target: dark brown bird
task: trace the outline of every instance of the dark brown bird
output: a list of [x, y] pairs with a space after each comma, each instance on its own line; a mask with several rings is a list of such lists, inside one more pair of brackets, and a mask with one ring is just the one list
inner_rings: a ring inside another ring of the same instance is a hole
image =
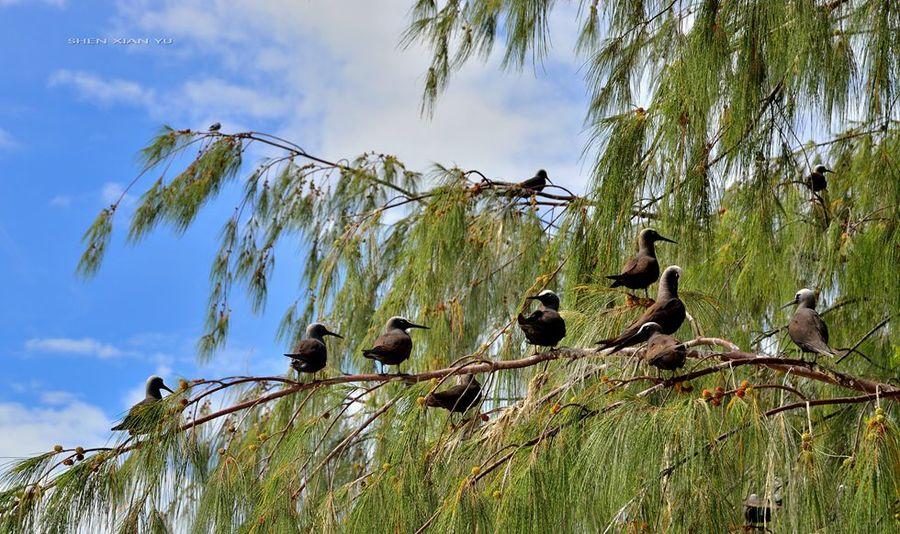
[[540, 307], [527, 317], [520, 313], [517, 318], [518, 325], [525, 335], [529, 343], [533, 345], [548, 347], [555, 347], [566, 334], [565, 322], [558, 312], [560, 304], [560, 299], [553, 291], [545, 290], [537, 295], [526, 297], [526, 300], [539, 300]]
[[645, 228], [639, 234], [638, 239], [639, 247], [638, 254], [630, 259], [625, 265], [620, 274], [605, 276], [613, 281], [611, 288], [622, 286], [633, 290], [642, 289], [648, 292], [648, 288], [658, 279], [660, 273], [659, 264], [655, 252], [655, 242], [662, 241], [673, 243], [677, 242], [660, 235], [655, 229]]
[[529, 192], [541, 192], [546, 187], [547, 183], [552, 183], [549, 178], [547, 172], [543, 169], [541, 169], [536, 172], [535, 176], [518, 183], [516, 186]]
[[329, 331], [322, 323], [314, 323], [307, 326], [305, 339], [298, 342], [294, 347], [291, 353], [283, 354], [291, 359], [291, 367], [300, 373], [316, 373], [324, 368], [327, 362], [327, 347], [323, 337], [331, 336], [343, 339], [342, 335]]
[[754, 526], [772, 522], [772, 512], [773, 508], [778, 509], [781, 505], [781, 498], [777, 495], [773, 506], [768, 500], [759, 497], [756, 493], [749, 495], [744, 502], [744, 516], [749, 526]]
[[812, 172], [807, 178], [807, 185], [813, 192], [817, 192], [827, 189], [827, 184], [826, 173], [834, 173], [824, 165], [817, 165]]
[[153, 428], [158, 420], [159, 413], [155, 413], [158, 403], [162, 398], [161, 390], [165, 390], [171, 393], [175, 393], [170, 388], [165, 385], [161, 377], [154, 375], [149, 377], [146, 383], [145, 394], [145, 398], [133, 406], [120, 424], [112, 427], [111, 431], [116, 431], [127, 430], [131, 435], [147, 433]]
[[664, 271], [660, 280], [656, 302], [646, 310], [644, 314], [617, 337], [598, 341], [601, 350], [612, 347], [614, 348], [610, 353], [616, 352], [622, 348], [634, 345], [649, 340], [651, 331], [640, 331], [643, 325], [652, 321], [659, 325], [661, 334], [674, 334], [682, 324], [686, 316], [686, 311], [683, 303], [678, 296], [678, 285], [682, 270], [679, 266], [670, 266]]
[[377, 338], [372, 349], [362, 350], [364, 357], [378, 361], [382, 364], [382, 375], [384, 365], [399, 365], [410, 357], [412, 346], [412, 339], [406, 330], [413, 328], [428, 329], [429, 327], [416, 324], [403, 317], [396, 316], [390, 318], [386, 324], [383, 334]]
[[804, 353], [822, 354], [828, 356], [838, 356], [828, 344], [829, 336], [827, 326], [816, 311], [816, 295], [812, 290], [805, 288], [798, 291], [793, 299], [781, 308], [786, 308], [793, 305], [798, 305], [788, 325], [788, 332], [791, 339]]
[[441, 391], [431, 393], [426, 396], [425, 401], [425, 406], [442, 408], [452, 412], [463, 413], [480, 402], [482, 394], [481, 391], [481, 385], [476, 378], [474, 374], [456, 376], [456, 385]]
[[[684, 366], [687, 355], [687, 349], [685, 345], [672, 336], [661, 333], [660, 325], [651, 321], [641, 326], [635, 337], [647, 336], [648, 341], [644, 350], [643, 359], [652, 366], [664, 371], [673, 371]], [[622, 348], [617, 346], [614, 351]]]

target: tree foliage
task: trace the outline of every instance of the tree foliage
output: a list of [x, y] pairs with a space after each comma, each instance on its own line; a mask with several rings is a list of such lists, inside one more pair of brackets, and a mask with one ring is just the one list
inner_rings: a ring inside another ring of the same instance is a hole
[[[313, 319], [322, 319], [347, 338], [330, 346], [328, 378], [313, 382], [293, 376], [186, 380], [152, 433], [94, 451], [62, 449], [8, 466], [0, 499], [0, 529], [54, 532], [90, 528], [167, 531], [180, 524], [197, 531], [630, 531], [729, 531], [743, 524], [741, 504], [749, 493], [784, 499], [768, 528], [786, 532], [836, 531], [873, 532], [895, 529], [900, 512], [897, 382], [900, 287], [898, 79], [900, 75], [900, 3], [874, 0], [623, 0], [575, 2], [580, 32], [574, 54], [584, 62], [590, 104], [585, 117], [594, 169], [581, 195], [554, 186], [530, 195], [497, 181], [489, 170], [440, 167], [417, 173], [390, 155], [368, 153], [351, 160], [329, 161], [273, 135], [164, 129], [143, 152], [144, 171], [134, 185], [144, 191], [126, 234], [131, 242], [164, 225], [181, 234], [224, 189], [240, 189], [242, 198], [222, 227], [220, 251], [212, 261], [210, 303], [198, 352], [208, 359], [227, 342], [231, 298], [243, 293], [258, 311], [265, 305], [277, 253], [304, 253], [303, 289], [285, 314], [278, 335], [287, 347]], [[663, 381], [633, 359], [634, 350], [611, 356], [580, 348], [531, 353], [513, 322], [527, 295], [551, 287], [562, 295], [567, 347], [584, 347], [620, 331], [644, 309], [605, 281], [633, 252], [635, 234], [648, 225], [679, 242], [660, 251], [661, 263], [683, 266], [682, 297], [691, 316], [678, 334], [702, 351], [681, 374]], [[505, 69], [542, 61], [550, 45], [549, 15], [561, 3], [547, 0], [416, 1], [403, 44], [428, 46], [434, 58], [425, 80], [423, 107], [428, 112], [464, 63], [500, 55]], [[786, 314], [778, 308], [803, 286], [818, 291], [834, 347], [854, 348], [838, 361], [799, 361], [785, 335]], [[409, 379], [372, 375], [362, 352], [392, 315], [406, 315], [433, 328], [416, 339]], [[462, 421], [422, 408], [418, 400], [453, 374], [479, 372], [487, 391], [480, 412]], [[115, 203], [88, 229], [80, 273], [97, 272], [113, 230]], [[819, 161], [836, 170], [826, 191], [813, 195], [804, 178]], [[251, 145], [267, 145], [279, 154], [250, 169], [243, 156]]]

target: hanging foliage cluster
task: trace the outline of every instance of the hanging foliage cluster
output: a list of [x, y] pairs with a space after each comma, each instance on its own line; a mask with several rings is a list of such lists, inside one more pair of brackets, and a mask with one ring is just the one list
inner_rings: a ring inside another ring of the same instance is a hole
[[[144, 191], [126, 234], [131, 243], [164, 226], [180, 235], [225, 191], [241, 191], [210, 269], [210, 302], [197, 353], [209, 359], [227, 343], [233, 298], [247, 298], [256, 311], [265, 306], [277, 255], [301, 253], [305, 261], [296, 302], [285, 311], [277, 336], [287, 349], [315, 319], [345, 336], [330, 343], [325, 376], [221, 377], [185, 380], [147, 416], [150, 431], [95, 450], [61, 446], [6, 467], [0, 493], [0, 530], [53, 532], [89, 530], [271, 532], [343, 531], [454, 532], [728, 532], [745, 528], [744, 501], [753, 493], [771, 512], [765, 527], [778, 532], [887, 532], [900, 526], [900, 443], [898, 439], [900, 271], [900, 112], [900, 3], [875, 0], [586, 0], [575, 2], [580, 33], [574, 54], [585, 62], [592, 173], [579, 195], [555, 184], [534, 192], [509, 183], [524, 177], [495, 177], [490, 170], [442, 167], [413, 172], [394, 156], [370, 153], [334, 162], [266, 133], [163, 129], [143, 152], [144, 170], [131, 186]], [[423, 110], [429, 112], [465, 62], [501, 55], [504, 69], [541, 61], [549, 49], [552, 0], [417, 0], [403, 44], [429, 47], [434, 58], [426, 75]], [[694, 350], [685, 369], [663, 376], [641, 363], [639, 346], [613, 354], [592, 349], [596, 340], [616, 335], [644, 311], [645, 302], [606, 281], [634, 252], [635, 235], [647, 226], [679, 242], [659, 245], [660, 264], [682, 266], [680, 293], [690, 317], [675, 335]], [[779, 308], [804, 286], [815, 290], [839, 358], [802, 359], [785, 335], [788, 313]], [[514, 323], [528, 297], [549, 288], [560, 294], [568, 333], [559, 350], [532, 350]], [[432, 327], [416, 334], [407, 376], [377, 375], [361, 353], [396, 314]], [[449, 416], [425, 406], [425, 397], [461, 374], [477, 374], [483, 386], [482, 403], [465, 414]], [[89, 227], [79, 273], [95, 275], [109, 246], [119, 203], [114, 203]], [[812, 191], [806, 178], [818, 163], [830, 167], [827, 190]], [[244, 161], [248, 147], [261, 145], [278, 154], [259, 164]]]

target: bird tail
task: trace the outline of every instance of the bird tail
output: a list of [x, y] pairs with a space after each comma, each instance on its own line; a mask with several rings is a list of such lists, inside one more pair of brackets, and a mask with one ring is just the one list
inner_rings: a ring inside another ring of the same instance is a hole
[[124, 430], [124, 424], [122, 423], [119, 424], [111, 428], [111, 431], [119, 431]]
[[613, 283], [608, 287], [613, 288], [618, 287], [622, 285], [622, 283], [619, 275], [608, 275], [604, 277], [611, 280], [613, 280]]

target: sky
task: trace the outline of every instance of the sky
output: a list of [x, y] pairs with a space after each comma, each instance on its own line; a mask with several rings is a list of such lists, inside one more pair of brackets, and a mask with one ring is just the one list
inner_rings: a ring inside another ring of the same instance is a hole
[[250, 129], [283, 135], [316, 154], [335, 160], [372, 150], [397, 155], [413, 169], [427, 171], [432, 163], [456, 164], [505, 179], [525, 179], [543, 166], [557, 182], [581, 190], [587, 171], [581, 156], [586, 139], [582, 123], [586, 104], [581, 65], [573, 61], [574, 13], [561, 8], [551, 18], [552, 48], [543, 64], [518, 72], [502, 71], [496, 57], [467, 67], [455, 77], [430, 120], [420, 116], [421, 92], [428, 61], [426, 50], [397, 46], [412, 0], [239, 0], [122, 1], [0, 0], [0, 219], [0, 462], [49, 449], [55, 444], [91, 446], [110, 441], [109, 426], [143, 394], [143, 382], [154, 372], [176, 386], [178, 379], [253, 373], [284, 373], [287, 367], [274, 334], [284, 309], [298, 296], [303, 252], [280, 256], [265, 311], [254, 316], [246, 302], [235, 302], [229, 344], [208, 365], [199, 365], [194, 346], [203, 326], [210, 263], [217, 247], [219, 226], [233, 206], [225, 199], [208, 207], [183, 237], [162, 229], [135, 246], [123, 244], [122, 230], [142, 188], [127, 194], [106, 260], [97, 276], [87, 280], [74, 275], [84, 232], [99, 211], [119, 196], [138, 171], [136, 154], [163, 125], [201, 130], [217, 120], [226, 132]]

